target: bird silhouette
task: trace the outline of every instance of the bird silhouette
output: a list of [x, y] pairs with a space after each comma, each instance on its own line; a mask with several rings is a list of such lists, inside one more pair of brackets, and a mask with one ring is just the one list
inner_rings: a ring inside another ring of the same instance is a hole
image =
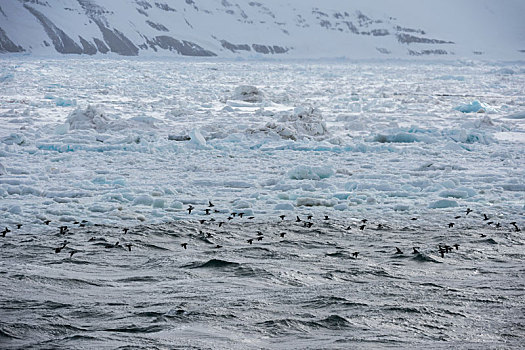
[[516, 232], [520, 232], [522, 230], [518, 227], [516, 222], [512, 222], [509, 224], [513, 225]]
[[185, 249], [187, 249], [187, 243], [181, 243], [181, 246]]
[[11, 232], [11, 231], [8, 227], [4, 227], [6, 228], [1, 232], [3, 237], [5, 237], [7, 233]]
[[211, 207], [209, 208], [214, 207], [214, 205], [210, 200], [208, 204], [208, 206]]
[[191, 213], [194, 208], [192, 205], [188, 205], [190, 206], [187, 208], [189, 214], [191, 214]]
[[129, 249], [127, 250], [131, 251], [132, 244], [130, 243], [128, 243], [124, 245]]
[[451, 228], [456, 224], [452, 223], [449, 223], [448, 226], [450, 228]]
[[469, 208], [467, 208], [466, 211], [466, 215], [467, 215], [473, 211], [474, 210], [472, 210]]
[[363, 224], [364, 225], [360, 225], [359, 228], [361, 230], [365, 230], [363, 229], [367, 226]]
[[354, 256], [356, 260], [357, 259], [359, 254], [359, 252], [355, 251], [357, 252], [353, 252], [352, 254], [353, 258]]
[[281, 215], [279, 216], [283, 222], [284, 218], [285, 220], [286, 215]]
[[396, 253], [394, 254], [403, 254], [403, 253], [397, 246], [396, 248]]
[[61, 249], [64, 249], [69, 242], [65, 241], [64, 242], [61, 247], [58, 247], [54, 249], [55, 253], [59, 253], [63, 250]]
[[253, 242], [253, 239], [251, 238], [246, 241], [250, 244], [254, 243]]

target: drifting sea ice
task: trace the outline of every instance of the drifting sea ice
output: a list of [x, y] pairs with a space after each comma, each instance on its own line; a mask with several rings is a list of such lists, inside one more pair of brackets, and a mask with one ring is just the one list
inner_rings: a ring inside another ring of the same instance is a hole
[[[188, 217], [187, 204], [202, 206], [212, 199], [221, 211], [248, 210], [256, 216], [274, 215], [281, 211], [316, 211], [322, 214], [341, 211], [340, 215], [391, 216], [395, 221], [416, 213], [447, 213], [453, 206], [483, 208], [489, 205], [497, 213], [522, 216], [524, 203], [523, 115], [525, 78], [522, 70], [514, 69], [515, 74], [486, 74], [488, 67], [480, 63], [469, 66], [432, 64], [348, 63], [240, 63], [232, 66], [229, 62], [168, 62], [161, 68], [146, 61], [126, 62], [126, 70], [121, 61], [63, 60], [21, 60], [8, 79], [1, 82], [4, 93], [0, 107], [0, 118], [3, 127], [0, 131], [0, 193], [7, 222], [31, 222], [38, 225], [43, 219], [64, 220], [86, 218], [92, 223], [112, 223], [124, 220], [159, 222]], [[464, 91], [474, 96], [486, 96], [487, 106], [476, 100], [465, 109], [477, 112], [482, 108], [491, 114], [459, 113], [453, 108], [464, 104]], [[45, 96], [59, 96], [78, 105], [55, 106]], [[144, 83], [140, 76], [152, 76], [151, 83]], [[67, 64], [68, 76], [57, 74]], [[87, 71], [94, 77], [88, 81], [83, 78]], [[452, 81], [443, 77], [465, 77]], [[247, 86], [246, 81], [261, 87]], [[0, 64], [10, 65], [8, 58]], [[204, 215], [198, 210], [191, 215]]]

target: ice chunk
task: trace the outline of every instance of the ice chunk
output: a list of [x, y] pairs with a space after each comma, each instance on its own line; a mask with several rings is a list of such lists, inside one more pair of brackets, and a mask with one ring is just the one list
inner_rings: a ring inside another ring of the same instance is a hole
[[430, 203], [428, 207], [432, 209], [446, 208], [457, 207], [458, 207], [458, 203], [456, 201], [452, 200], [443, 199], [441, 200], [440, 200]]
[[183, 203], [180, 201], [173, 201], [170, 206], [171, 208], [176, 209], [182, 209], [183, 207]]
[[264, 96], [264, 94], [257, 87], [248, 85], [241, 85], [236, 88], [232, 97], [232, 99], [255, 103], [257, 102], [261, 102]]
[[472, 102], [455, 107], [454, 109], [463, 113], [484, 113], [489, 111], [490, 109], [487, 105], [477, 100], [472, 101]]
[[21, 214], [22, 212], [21, 206], [19, 205], [13, 205], [9, 207], [8, 212], [10, 212], [12, 214]]
[[82, 130], [86, 130], [93, 129], [99, 131], [105, 131], [108, 127], [110, 120], [103, 112], [93, 105], [89, 105], [85, 110], [79, 108], [70, 113], [65, 123], [69, 124], [69, 130], [75, 130], [77, 129]]
[[525, 119], [525, 111], [516, 113], [506, 116], [505, 117], [505, 118], [510, 119]]
[[446, 191], [442, 191], [439, 195], [444, 198], [460, 198], [464, 199], [469, 197], [469, 196], [468, 192], [459, 190], [444, 190]]
[[5, 137], [0, 141], [3, 143], [9, 145], [22, 145], [27, 143], [25, 136], [22, 134], [16, 133], [14, 133], [6, 137]]
[[507, 184], [503, 184], [501, 185], [504, 190], [509, 191], [524, 192], [525, 190], [525, 184], [509, 183]]
[[306, 179], [315, 180], [319, 180], [330, 177], [335, 174], [333, 170], [330, 166], [324, 167], [315, 167], [300, 165], [295, 167], [288, 172], [289, 179], [301, 180]]
[[251, 183], [245, 181], [235, 180], [226, 180], [228, 181], [224, 181], [223, 184], [225, 187], [234, 188], [250, 188], [255, 186]]
[[109, 206], [105, 206], [100, 204], [95, 204], [90, 207], [89, 208], [88, 210], [92, 212], [104, 213], [113, 210], [113, 207]]
[[61, 97], [57, 97], [55, 98], [54, 99], [55, 105], [59, 107], [63, 107], [76, 106], [77, 103], [76, 100], [72, 99], [66, 99]]
[[251, 203], [245, 200], [239, 200], [235, 202], [234, 201], [233, 207], [236, 209], [242, 209], [251, 208]]
[[338, 204], [333, 207], [336, 210], [343, 211], [348, 209], [348, 205], [346, 204]]
[[333, 199], [328, 200], [320, 198], [303, 197], [299, 197], [296, 201], [296, 205], [299, 206], [321, 206], [332, 207], [336, 205], [337, 205], [337, 200]]
[[256, 130], [248, 130], [249, 133], [263, 132], [264, 133], [275, 133], [284, 139], [297, 140], [308, 139], [323, 140], [331, 136], [321, 113], [319, 110], [311, 107], [298, 107], [294, 109], [293, 115], [285, 112], [277, 122], [269, 122], [263, 127]]
[[393, 209], [396, 211], [408, 211], [410, 209], [409, 205], [402, 204], [398, 204], [393, 207]]
[[164, 208], [165, 204], [165, 200], [160, 198], [155, 198], [153, 202], [153, 208]]
[[151, 196], [147, 195], [140, 195], [135, 198], [133, 202], [133, 205], [140, 205], [151, 206], [153, 203], [153, 199]]
[[190, 141], [188, 142], [188, 146], [198, 149], [205, 149], [207, 148], [207, 144], [205, 139], [201, 133], [198, 129], [194, 129], [189, 133]]
[[280, 203], [276, 205], [275, 204], [274, 210], [279, 211], [292, 211], [295, 209], [293, 205], [289, 203]]

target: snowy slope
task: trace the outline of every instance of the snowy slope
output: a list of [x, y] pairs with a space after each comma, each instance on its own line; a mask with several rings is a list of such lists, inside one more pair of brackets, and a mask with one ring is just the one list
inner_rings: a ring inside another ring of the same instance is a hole
[[0, 52], [23, 52], [40, 55], [69, 54], [143, 56], [157, 56], [180, 55], [189, 56], [315, 58], [328, 57], [370, 58], [379, 57], [476, 57], [502, 59], [522, 59], [525, 54], [525, 26], [522, 20], [525, 9], [525, 2], [518, 0], [462, 0], [426, 1], [416, 0], [376, 1], [314, 0], [292, 1], [268, 0], [250, 1], [216, 0], [4, 0], [0, 2]]

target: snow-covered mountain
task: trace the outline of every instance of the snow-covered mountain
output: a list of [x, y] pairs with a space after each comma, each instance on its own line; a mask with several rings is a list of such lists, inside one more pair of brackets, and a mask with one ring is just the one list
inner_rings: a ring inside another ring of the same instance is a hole
[[525, 59], [525, 2], [521, 0], [322, 0], [258, 0], [254, 1], [230, 0], [0, 0], [0, 53], [18, 52], [52, 56], [56, 54], [83, 55], [163, 56], [174, 55], [192, 56], [308, 58], [338, 57], [361, 58], [386, 57], [442, 57], [451, 58], [474, 57], [494, 59]]

